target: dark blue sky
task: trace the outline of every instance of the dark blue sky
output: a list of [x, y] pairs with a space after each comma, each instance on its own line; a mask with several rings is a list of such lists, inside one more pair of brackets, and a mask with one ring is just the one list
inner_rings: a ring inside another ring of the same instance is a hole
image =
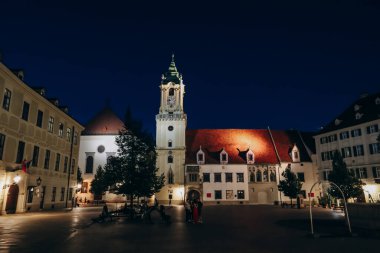
[[183, 75], [186, 87], [185, 110], [188, 115], [188, 128], [263, 128], [284, 129], [293, 128], [314, 131], [331, 120], [364, 92], [374, 93], [380, 91], [380, 3], [374, 0], [280, 1], [247, 1], [243, 4], [238, 1], [208, 3], [193, 1], [166, 2], [162, 1], [42, 1], [4, 1], [0, 4], [0, 47], [6, 65], [13, 68], [24, 68], [27, 83], [32, 86], [45, 86], [49, 97], [59, 97], [60, 103], [69, 105], [70, 114], [80, 122], [85, 123], [104, 106], [106, 98], [110, 98], [113, 109], [122, 116], [127, 106], [131, 105], [134, 113], [150, 131], [154, 132], [155, 126], [154, 116], [158, 111], [160, 94], [159, 87], [161, 74], [168, 69], [172, 51], [176, 56], [177, 67]]

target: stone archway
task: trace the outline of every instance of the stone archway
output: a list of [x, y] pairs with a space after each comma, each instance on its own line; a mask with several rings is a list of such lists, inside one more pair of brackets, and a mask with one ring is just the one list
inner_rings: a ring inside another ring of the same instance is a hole
[[6, 208], [5, 209], [7, 214], [14, 214], [16, 211], [18, 198], [19, 188], [17, 184], [12, 184], [9, 189], [8, 192], [6, 204]]
[[190, 189], [187, 194], [187, 200], [191, 201], [196, 199], [200, 199], [201, 197], [200, 198], [200, 193], [199, 191], [194, 189]]

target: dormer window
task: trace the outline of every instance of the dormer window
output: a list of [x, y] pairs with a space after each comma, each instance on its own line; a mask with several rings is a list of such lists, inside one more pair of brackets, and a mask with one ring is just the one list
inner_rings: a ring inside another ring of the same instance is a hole
[[227, 152], [223, 149], [220, 154], [220, 161], [223, 165], [224, 164], [228, 163], [228, 156]]
[[360, 118], [364, 115], [360, 113], [356, 113], [355, 117], [357, 120], [362, 119]]
[[360, 105], [356, 105], [358, 104], [354, 105], [354, 111], [358, 111], [360, 109]]
[[380, 105], [380, 97], [377, 97], [375, 101], [376, 106], [377, 105]]
[[293, 162], [300, 162], [299, 150], [297, 146], [295, 144], [294, 146], [291, 153], [292, 158]]
[[204, 164], [205, 160], [205, 155], [201, 148], [200, 149], [197, 153], [197, 163], [200, 164]]
[[247, 157], [246, 158], [247, 160], [247, 164], [253, 164], [254, 162], [254, 154], [252, 150], [249, 150], [247, 153]]

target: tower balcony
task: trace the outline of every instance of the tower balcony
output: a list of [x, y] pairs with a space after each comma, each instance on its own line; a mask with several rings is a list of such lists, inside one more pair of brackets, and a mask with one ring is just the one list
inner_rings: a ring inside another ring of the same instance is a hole
[[156, 115], [156, 120], [186, 120], [187, 118], [186, 114], [160, 114]]

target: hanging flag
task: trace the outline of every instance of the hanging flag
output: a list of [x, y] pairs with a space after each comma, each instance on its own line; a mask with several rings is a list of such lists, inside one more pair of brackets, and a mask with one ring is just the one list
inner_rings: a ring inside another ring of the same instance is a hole
[[25, 158], [22, 163], [22, 170], [23, 172], [28, 173], [28, 169], [30, 165], [30, 162], [31, 164], [32, 160], [27, 161]]

